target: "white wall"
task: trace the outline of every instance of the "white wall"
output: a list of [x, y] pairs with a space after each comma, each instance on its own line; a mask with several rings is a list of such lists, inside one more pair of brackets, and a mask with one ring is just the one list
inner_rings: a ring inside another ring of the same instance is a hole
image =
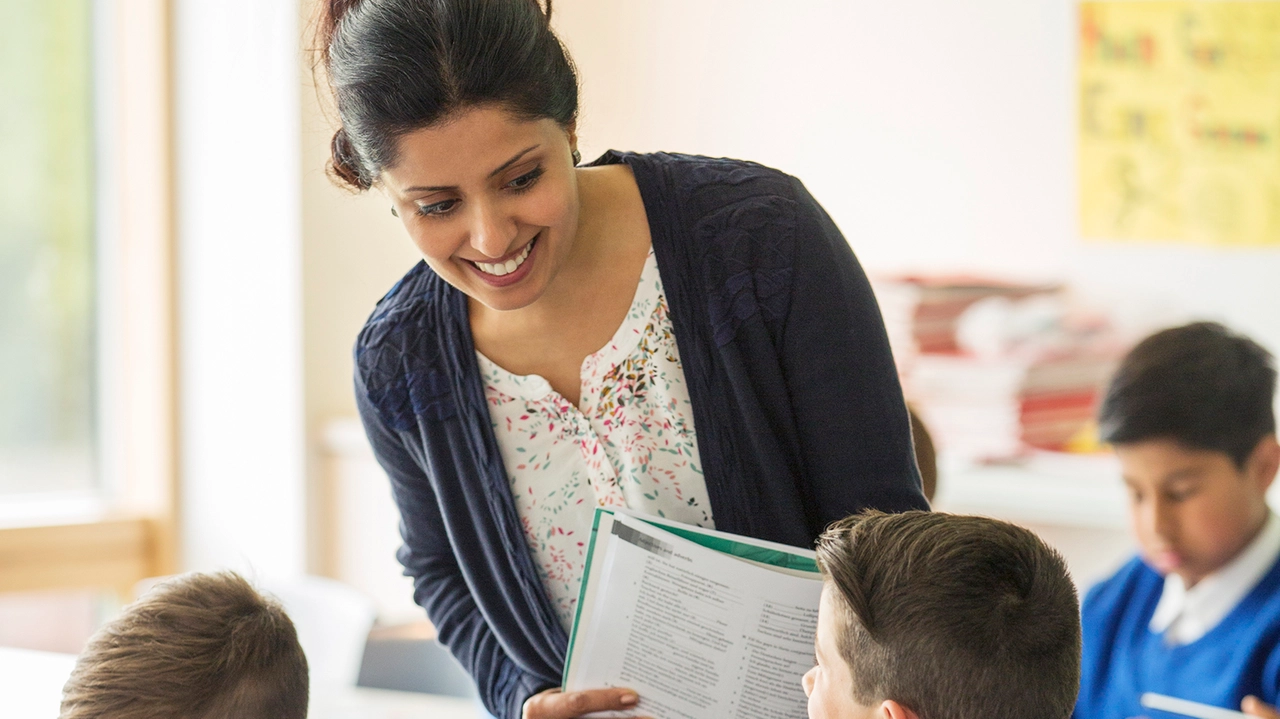
[[811, 0], [782, 4], [768, 0], [648, 0], [559, 0], [554, 20], [581, 69], [584, 91], [581, 135], [588, 158], [607, 148], [681, 151], [756, 159], [801, 177], [832, 214], [869, 270], [968, 272], [1069, 279], [1129, 326], [1178, 321], [1191, 314], [1223, 319], [1280, 351], [1280, 295], [1272, 278], [1280, 272], [1280, 255], [1274, 250], [1214, 250], [1157, 244], [1084, 244], [1076, 234], [1074, 162], [1074, 79], [1075, 3], [1071, 0], [894, 0]]
[[305, 505], [301, 326], [298, 66], [297, 61], [297, 5], [290, 0], [181, 0], [174, 5], [175, 90], [181, 453], [180, 513], [182, 565], [189, 570], [228, 566], [270, 578], [296, 576], [305, 569]]

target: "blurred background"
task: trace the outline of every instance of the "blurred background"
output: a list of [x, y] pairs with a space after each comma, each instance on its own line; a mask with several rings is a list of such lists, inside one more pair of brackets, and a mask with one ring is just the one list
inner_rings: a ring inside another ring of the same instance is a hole
[[[1089, 422], [1100, 386], [1124, 349], [1151, 330], [1194, 319], [1217, 319], [1280, 351], [1280, 3], [1029, 0], [812, 0], [782, 4], [760, 0], [555, 0], [553, 22], [578, 65], [582, 89], [580, 147], [587, 160], [608, 149], [682, 152], [756, 160], [799, 176], [838, 223], [875, 284], [907, 394], [938, 450], [937, 508], [996, 515], [1030, 526], [1065, 553], [1081, 586], [1099, 578], [1131, 550], [1117, 469]], [[381, 194], [350, 195], [330, 185], [324, 170], [335, 117], [310, 68], [312, 0], [0, 0], [0, 472], [0, 645], [71, 653], [149, 577], [222, 567], [238, 569], [284, 594], [322, 576], [363, 604], [376, 636], [429, 642], [432, 635], [392, 554], [400, 541], [389, 491], [353, 416], [350, 347], [372, 305], [418, 258]]]

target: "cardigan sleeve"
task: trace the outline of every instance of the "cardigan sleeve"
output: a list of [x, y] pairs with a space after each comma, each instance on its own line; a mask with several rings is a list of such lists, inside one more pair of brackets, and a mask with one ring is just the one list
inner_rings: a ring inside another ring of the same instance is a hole
[[797, 208], [793, 283], [783, 331], [781, 353], [802, 457], [807, 506], [822, 516], [809, 518], [819, 531], [831, 522], [869, 507], [889, 512], [928, 508], [915, 459], [907, 410], [879, 308], [867, 278], [838, 227], [797, 179], [792, 179]]
[[521, 669], [507, 654], [477, 606], [457, 561], [436, 496], [426, 472], [410, 453], [398, 432], [386, 425], [381, 415], [370, 401], [361, 374], [356, 372], [356, 396], [359, 413], [376, 458], [389, 477], [395, 502], [401, 514], [400, 529], [404, 543], [396, 555], [413, 581], [415, 601], [425, 609], [437, 632], [438, 640], [445, 645], [476, 683], [479, 696], [490, 713], [503, 719], [519, 719], [527, 698], [548, 687], [545, 681]]

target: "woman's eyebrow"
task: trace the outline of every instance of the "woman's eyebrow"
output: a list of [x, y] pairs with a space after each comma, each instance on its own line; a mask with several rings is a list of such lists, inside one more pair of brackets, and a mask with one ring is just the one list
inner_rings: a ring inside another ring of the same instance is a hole
[[519, 161], [523, 156], [540, 147], [540, 144], [536, 144], [519, 152], [489, 174], [488, 178], [492, 178]]
[[[517, 162], [530, 152], [540, 147], [540, 143], [524, 149], [513, 156], [501, 165], [488, 174], [487, 178], [491, 179]], [[457, 186], [413, 186], [401, 191], [405, 194], [415, 192], [434, 192], [455, 190]]]

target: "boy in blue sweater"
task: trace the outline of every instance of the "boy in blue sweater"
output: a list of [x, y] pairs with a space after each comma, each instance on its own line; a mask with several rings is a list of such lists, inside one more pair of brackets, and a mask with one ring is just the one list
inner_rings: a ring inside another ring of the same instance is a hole
[[1129, 492], [1130, 519], [1141, 553], [1087, 593], [1082, 609], [1084, 644], [1081, 687], [1075, 719], [1121, 719], [1143, 716], [1159, 719], [1176, 716], [1140, 706], [1140, 695], [1151, 692], [1276, 719], [1280, 677], [1280, 522], [1268, 507], [1265, 494], [1280, 466], [1273, 406], [1276, 373], [1271, 355], [1256, 343], [1217, 324], [1201, 322], [1163, 331], [1145, 339], [1124, 358], [1108, 390], [1098, 417], [1102, 438], [1114, 445]]

